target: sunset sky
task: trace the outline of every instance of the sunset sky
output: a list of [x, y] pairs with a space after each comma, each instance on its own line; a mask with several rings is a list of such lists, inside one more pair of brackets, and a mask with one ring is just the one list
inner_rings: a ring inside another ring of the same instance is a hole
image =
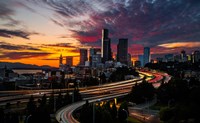
[[49, 65], [58, 67], [58, 58], [61, 54], [64, 56], [74, 56], [74, 64], [79, 63], [79, 48], [101, 47], [101, 30], [105, 28], [109, 29], [113, 53], [116, 54], [116, 49], [119, 38], [128, 38], [129, 42], [129, 54], [130, 52], [135, 60], [138, 54], [139, 55], [143, 53], [143, 47], [146, 46], [151, 47], [151, 53], [157, 56], [169, 53], [179, 53], [183, 48], [187, 54], [200, 49], [200, 0], [0, 0], [0, 62], [17, 62], [40, 65]]

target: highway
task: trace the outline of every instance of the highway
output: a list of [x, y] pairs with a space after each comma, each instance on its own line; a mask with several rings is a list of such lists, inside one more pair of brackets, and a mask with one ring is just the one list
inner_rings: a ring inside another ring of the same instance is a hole
[[[73, 88], [69, 88], [71, 89], [55, 89], [37, 90], [24, 90], [6, 91], [0, 91], [0, 106], [3, 105], [4, 105], [9, 102], [10, 104], [14, 104], [18, 102], [16, 101], [24, 102], [28, 102], [31, 95], [34, 95], [34, 97], [42, 97], [45, 93], [47, 97], [51, 95], [52, 92], [57, 93], [62, 92], [66, 92], [67, 90], [71, 91], [75, 89]], [[118, 87], [127, 88], [127, 85], [130, 89], [133, 84], [134, 81], [134, 83], [137, 82], [139, 80], [143, 80], [141, 79], [145, 76], [141, 74], [137, 79], [128, 80], [119, 82], [115, 82], [101, 85], [96, 86], [86, 87], [79, 88], [80, 92], [83, 97], [86, 97], [91, 96], [92, 93], [96, 91], [97, 92], [101, 93], [107, 91], [108, 93], [108, 89], [110, 89], [114, 92], [115, 89], [118, 85]]]
[[[133, 85], [137, 83], [141, 83], [145, 75], [146, 77], [147, 75], [146, 80], [154, 85], [154, 87], [159, 86], [160, 82], [160, 81], [164, 79], [164, 82], [168, 82], [171, 78], [166, 74], [147, 72], [140, 72], [140, 77], [134, 79], [122, 81], [120, 82], [109, 83], [101, 85], [88, 87], [79, 88], [82, 98], [83, 96], [83, 101], [75, 103], [72, 104], [63, 108], [56, 113], [56, 118], [59, 122], [62, 118], [62, 123], [75, 123], [79, 122], [75, 120], [72, 115], [72, 112], [85, 103], [85, 100], [89, 100], [89, 102], [95, 102], [101, 100], [111, 99], [113, 98], [127, 95], [131, 90]], [[12, 104], [12, 103], [16, 103], [17, 101], [24, 102], [28, 102], [30, 95], [34, 95], [36, 97], [41, 98], [45, 93], [48, 97], [54, 91], [55, 93], [62, 92], [66, 92], [66, 90], [67, 90], [71, 91], [75, 89], [72, 88], [68, 89], [57, 89], [37, 90], [26, 90], [10, 91], [6, 91], [0, 92], [0, 105], [4, 105], [8, 102]]]
[[[131, 90], [132, 86], [137, 83], [141, 83], [142, 82], [142, 78], [136, 80], [135, 79], [126, 81], [118, 82], [121, 84], [111, 84], [111, 86], [109, 85], [99, 86], [99, 88], [97, 88], [81, 91], [83, 95], [89, 95], [89, 97], [87, 98], [83, 98], [83, 100], [87, 100], [90, 102], [96, 102], [100, 101], [114, 98], [127, 95]], [[74, 119], [72, 114], [74, 110], [75, 110], [80, 107], [85, 103], [85, 101], [81, 101], [62, 108], [61, 110], [57, 111], [56, 116], [56, 118], [58, 122], [67, 123], [80, 123], [75, 119]], [[164, 82], [167, 77], [163, 77], [163, 74], [156, 73], [152, 73], [148, 72], [147, 75], [147, 76], [151, 76], [154, 75], [156, 76], [150, 79], [149, 78], [145, 78], [148, 79], [150, 83], [154, 83], [158, 84], [159, 81], [160, 83], [162, 79]], [[142, 73], [145, 74], [145, 72]], [[168, 74], [164, 75], [167, 76], [167, 75]]]

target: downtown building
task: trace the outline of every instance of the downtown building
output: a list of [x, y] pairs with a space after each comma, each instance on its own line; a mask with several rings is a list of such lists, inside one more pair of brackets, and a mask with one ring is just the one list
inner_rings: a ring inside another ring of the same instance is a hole
[[80, 49], [80, 61], [79, 65], [81, 66], [85, 66], [85, 64], [88, 59], [88, 53], [87, 49]]
[[66, 59], [66, 66], [71, 66], [69, 67], [73, 66], [73, 56], [67, 56]]
[[117, 61], [123, 64], [129, 65], [128, 64], [128, 39], [119, 39], [119, 42], [117, 46]]
[[192, 59], [192, 63], [200, 62], [200, 51], [194, 51], [192, 54], [192, 58], [190, 59]]
[[150, 48], [148, 47], [144, 47], [144, 51], [143, 60], [144, 60], [143, 65], [145, 66], [148, 62], [149, 64], [151, 59], [150, 52]]
[[144, 67], [144, 55], [139, 55], [138, 58], [140, 63], [140, 67]]
[[101, 63], [101, 49], [95, 48], [91, 48], [90, 51], [89, 59], [90, 65], [90, 67], [98, 67]]
[[108, 61], [112, 60], [112, 56], [111, 45], [111, 39], [108, 37], [109, 33], [108, 29], [103, 29], [102, 32], [102, 40], [101, 53], [102, 61], [104, 64], [107, 60]]
[[180, 58], [180, 62], [187, 62], [188, 61], [186, 53], [183, 49], [181, 52]]

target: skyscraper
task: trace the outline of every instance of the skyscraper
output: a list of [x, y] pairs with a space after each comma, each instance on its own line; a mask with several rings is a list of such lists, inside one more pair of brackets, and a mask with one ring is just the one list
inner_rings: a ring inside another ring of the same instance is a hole
[[128, 53], [128, 61], [127, 59], [128, 62], [128, 66], [131, 67], [133, 66], [133, 61], [131, 59], [132, 57], [130, 53]]
[[193, 63], [198, 62], [200, 61], [200, 51], [196, 50], [198, 51], [194, 51], [192, 54], [192, 61]]
[[144, 66], [148, 63], [149, 63], [151, 58], [150, 57], [150, 48], [148, 47], [144, 47]]
[[87, 49], [80, 49], [80, 61], [79, 65], [85, 65], [85, 61], [89, 60], [88, 59], [87, 56], [88, 52]]
[[63, 61], [62, 63], [63, 59], [62, 54], [60, 54], [59, 63], [59, 67], [61, 67], [63, 63]]
[[103, 29], [102, 32], [102, 42], [101, 53], [102, 51], [101, 55], [103, 62], [107, 61], [112, 60], [111, 44], [111, 41], [109, 37], [108, 36], [109, 32], [108, 29]]
[[67, 56], [66, 59], [66, 65], [73, 66], [73, 57], [71, 56]]
[[185, 51], [183, 49], [181, 52], [181, 62], [186, 62], [187, 60], [187, 56]]
[[96, 67], [96, 64], [101, 62], [101, 49], [97, 48], [91, 48], [90, 51], [89, 59], [90, 63], [91, 68], [92, 67]]
[[141, 67], [144, 67], [144, 55], [139, 55], [138, 58], [140, 62]]
[[122, 63], [127, 65], [128, 63], [128, 39], [119, 39], [119, 42], [117, 46], [117, 61], [118, 61]]

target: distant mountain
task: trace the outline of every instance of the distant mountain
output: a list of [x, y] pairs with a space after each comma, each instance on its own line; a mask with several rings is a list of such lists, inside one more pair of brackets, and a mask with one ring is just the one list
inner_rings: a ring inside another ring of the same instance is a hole
[[47, 65], [41, 66], [39, 66], [30, 64], [26, 64], [17, 62], [16, 63], [4, 62], [0, 62], [0, 68], [4, 68], [6, 65], [8, 69], [9, 68], [14, 69], [12, 68], [19, 69], [48, 69], [55, 68]]

